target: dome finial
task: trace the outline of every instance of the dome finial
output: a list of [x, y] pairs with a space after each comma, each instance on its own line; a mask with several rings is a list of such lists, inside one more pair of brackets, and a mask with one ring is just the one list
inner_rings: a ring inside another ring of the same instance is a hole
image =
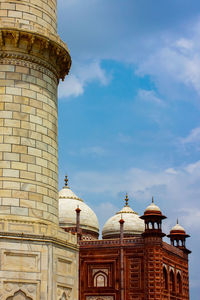
[[154, 203], [154, 197], [152, 195], [152, 203]]
[[129, 206], [128, 203], [129, 199], [127, 194], [126, 192], [125, 202], [125, 206]]
[[178, 219], [177, 217], [177, 224], [179, 224]]
[[65, 187], [68, 187], [68, 176], [66, 174], [65, 179]]

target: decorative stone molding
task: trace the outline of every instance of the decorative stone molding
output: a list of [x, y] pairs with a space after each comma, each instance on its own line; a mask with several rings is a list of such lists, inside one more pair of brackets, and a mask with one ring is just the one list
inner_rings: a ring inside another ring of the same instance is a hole
[[77, 249], [77, 235], [66, 232], [57, 226], [47, 222], [37, 222], [34, 218], [31, 222], [31, 218], [29, 216], [29, 221], [23, 220], [23, 217], [16, 219], [17, 217], [14, 219], [9, 218], [8, 216], [6, 217], [1, 216], [0, 221], [0, 238], [6, 237], [10, 239], [36, 240], [47, 242], [51, 242], [57, 244], [66, 246], [66, 244], [73, 249]]
[[63, 80], [68, 73], [71, 66], [71, 58], [66, 45], [57, 41], [51, 40], [47, 37], [34, 32], [8, 28], [0, 28], [0, 58], [9, 58], [17, 60], [22, 60], [38, 64], [45, 68], [47, 68], [51, 71], [54, 72], [58, 80], [61, 78]]
[[92, 268], [92, 276], [95, 276], [93, 275], [99, 272], [102, 272], [108, 275], [109, 271], [107, 268], [101, 268], [103, 269], [100, 268], [96, 269], [98, 268], [94, 268], [93, 270]]
[[9, 280], [5, 280], [3, 283], [2, 290], [0, 290], [0, 299], [5, 300], [13, 300], [18, 299], [17, 297], [18, 295], [22, 296], [19, 299], [30, 300], [38, 300], [40, 299], [39, 294], [39, 288], [40, 290], [39, 282], [33, 281], [35, 282], [27, 281], [19, 281]]
[[62, 47], [66, 48], [69, 53], [69, 51], [66, 43], [63, 42], [58, 34], [54, 34], [49, 30], [48, 29], [41, 26], [38, 25], [40, 24], [36, 24], [30, 21], [30, 23], [28, 24], [20, 23], [20, 21], [12, 22], [7, 21], [9, 20], [5, 20], [1, 19], [0, 22], [0, 28], [6, 29], [8, 28], [12, 28], [14, 27], [20, 30], [24, 30], [29, 32], [33, 32], [44, 36], [49, 39], [61, 45], [62, 45]]
[[57, 300], [72, 300], [71, 296], [72, 292], [72, 289], [68, 287], [59, 285], [57, 287]]
[[12, 65], [26, 67], [33, 69], [31, 70], [36, 70], [43, 73], [51, 78], [57, 84], [58, 84], [58, 80], [57, 79], [59, 75], [58, 74], [54, 68], [49, 64], [38, 58], [32, 57], [30, 59], [30, 56], [22, 55], [14, 53], [7, 53], [0, 52], [0, 65]]

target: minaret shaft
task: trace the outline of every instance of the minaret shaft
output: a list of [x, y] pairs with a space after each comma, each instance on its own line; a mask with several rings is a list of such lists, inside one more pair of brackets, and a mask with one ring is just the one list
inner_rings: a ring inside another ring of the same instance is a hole
[[52, 1], [32, 0], [28, 1], [19, 1], [1, 1], [0, 6], [1, 13], [0, 28], [0, 137], [1, 146], [0, 151], [1, 166], [0, 173], [1, 201], [0, 212], [2, 216], [15, 216], [19, 219], [50, 221], [58, 225], [58, 152], [57, 129], [57, 86], [60, 78], [64, 79], [70, 68], [71, 60], [65, 44], [60, 39], [57, 34], [56, 0]]
[[0, 0], [0, 7], [0, 250], [1, 257], [0, 272], [0, 298], [7, 299], [58, 300], [62, 298], [68, 298], [78, 300], [78, 249], [76, 236], [62, 230], [58, 225], [58, 172], [57, 105], [57, 87], [60, 79], [64, 79], [70, 68], [71, 60], [67, 47], [61, 40], [57, 34], [57, 0]]

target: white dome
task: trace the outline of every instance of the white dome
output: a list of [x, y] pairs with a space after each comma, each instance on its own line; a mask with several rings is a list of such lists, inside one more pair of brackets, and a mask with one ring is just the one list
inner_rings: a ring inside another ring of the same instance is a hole
[[68, 186], [65, 186], [61, 191], [60, 189], [59, 195], [59, 199], [76, 199], [80, 201], [84, 201], [81, 199], [73, 192], [72, 191]]
[[171, 230], [172, 231], [184, 231], [185, 233], [185, 230], [182, 226], [177, 223]]
[[143, 233], [145, 228], [144, 223], [144, 221], [140, 219], [139, 215], [135, 212], [127, 205], [126, 205], [122, 208], [123, 209], [115, 214], [115, 215], [108, 219], [103, 228], [102, 234], [104, 238], [113, 236], [120, 235], [120, 225], [119, 221], [121, 218], [125, 221], [124, 224], [124, 235], [132, 235], [139, 234]]
[[91, 208], [80, 199], [76, 194], [72, 192], [70, 188], [66, 185], [59, 193], [59, 222], [60, 226], [65, 228], [70, 227], [75, 227], [76, 225], [76, 210], [78, 206], [81, 210], [80, 215], [80, 228], [94, 232], [98, 234], [99, 232], [99, 225], [98, 220], [96, 215]]
[[153, 201], [145, 210], [145, 212], [150, 211], [156, 211], [161, 212], [160, 208], [156, 205], [155, 204]]

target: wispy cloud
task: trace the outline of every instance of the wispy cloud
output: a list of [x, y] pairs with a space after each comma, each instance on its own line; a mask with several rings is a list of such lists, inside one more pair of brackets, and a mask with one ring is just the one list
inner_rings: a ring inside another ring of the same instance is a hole
[[98, 205], [93, 205], [92, 207], [96, 213], [100, 222], [99, 223], [101, 228], [101, 230], [103, 226], [108, 219], [121, 209], [121, 207], [117, 207], [117, 206], [113, 204], [108, 201], [106, 202], [102, 202]]
[[[70, 26], [62, 27], [62, 33], [66, 38], [72, 48], [73, 57], [81, 62], [99, 60], [112, 60], [124, 63], [132, 64], [137, 71], [136, 74], [139, 76], [149, 75], [156, 86], [160, 95], [166, 95], [173, 100], [178, 96], [183, 99], [187, 97], [183, 87], [187, 89], [192, 90], [200, 96], [200, 46], [199, 44], [200, 36], [199, 7], [198, 1], [193, 1], [193, 5], [189, 8], [185, 1], [180, 9], [180, 2], [177, 0], [170, 4], [166, 5], [156, 0], [156, 10], [154, 9], [155, 1], [149, 0], [147, 5], [146, 1], [127, 1], [126, 6], [122, 6], [121, 1], [93, 1], [85, 0], [84, 3], [79, 0], [73, 1], [59, 1], [60, 7], [65, 8]], [[102, 80], [101, 71], [98, 77], [100, 81]], [[152, 97], [151, 99], [157, 100], [161, 97], [156, 98]], [[61, 13], [64, 22], [65, 16]], [[78, 26], [76, 20], [79, 20]]]
[[80, 153], [86, 155], [84, 154], [89, 155], [93, 155], [100, 156], [105, 155], [107, 151], [102, 147], [100, 146], [92, 146], [90, 147], [81, 148], [80, 150]]
[[58, 90], [58, 96], [59, 98], [63, 98], [72, 97], [70, 96], [76, 97], [82, 94], [83, 94], [84, 90], [84, 83], [80, 81], [80, 80], [76, 75], [70, 74], [67, 79], [63, 82], [60, 82]]
[[186, 209], [184, 208], [181, 210], [183, 215], [184, 215], [181, 220], [185, 225], [188, 230], [199, 230], [200, 226], [200, 208], [188, 208]]
[[154, 104], [161, 105], [161, 106], [165, 105], [164, 101], [155, 94], [157, 93], [153, 90], [149, 90], [139, 89], [137, 96], [136, 96], [139, 100], [149, 102]]
[[83, 147], [82, 147], [79, 149], [72, 150], [74, 149], [68, 150], [68, 154], [72, 156], [92, 156], [96, 157], [99, 156], [103, 156], [107, 154], [108, 153], [107, 149], [103, 148], [102, 146], [94, 145], [93, 146]]
[[136, 73], [140, 76], [146, 75], [150, 75], [155, 83], [159, 91], [169, 96], [174, 93], [175, 88], [178, 88], [180, 95], [182, 95], [181, 90], [179, 85], [181, 84], [187, 88], [191, 89], [200, 95], [200, 89], [199, 85], [200, 77], [200, 46], [199, 42], [200, 34], [199, 21], [195, 23], [191, 29], [189, 37], [175, 37], [169, 33], [165, 35], [164, 33], [161, 38], [160, 45], [155, 45], [155, 48], [153, 52], [146, 55], [143, 60], [138, 63], [138, 67]]
[[182, 144], [191, 144], [198, 143], [199, 145], [200, 141], [200, 127], [195, 127], [197, 128], [192, 129], [188, 136], [184, 137], [186, 138], [181, 138], [180, 140]]
[[[195, 163], [177, 168], [173, 168], [157, 171], [148, 171], [143, 169], [131, 168], [123, 171], [123, 177], [119, 176], [119, 172], [112, 171], [103, 173], [104, 172], [84, 171], [76, 173], [74, 177], [75, 183], [83, 193], [92, 193], [106, 195], [110, 195], [113, 197], [118, 197], [119, 193], [123, 192], [123, 193], [127, 192], [133, 197], [142, 203], [146, 203], [149, 200], [149, 202], [153, 194], [163, 207], [165, 207], [167, 202], [167, 210], [175, 214], [179, 214], [184, 215], [183, 210], [185, 212], [192, 207], [195, 209], [200, 209], [199, 199], [200, 191], [200, 187], [198, 183], [200, 179], [200, 161], [196, 161]], [[174, 203], [176, 203], [176, 213], [174, 209]]]
[[101, 66], [99, 61], [91, 61], [86, 63], [76, 62], [73, 64], [71, 72], [64, 82], [61, 82], [59, 86], [58, 93], [59, 98], [64, 98], [75, 97], [79, 96], [83, 94], [86, 87], [89, 83], [96, 81], [100, 83], [102, 85], [106, 85], [110, 82], [111, 78], [112, 77], [108, 74], [106, 72]]

